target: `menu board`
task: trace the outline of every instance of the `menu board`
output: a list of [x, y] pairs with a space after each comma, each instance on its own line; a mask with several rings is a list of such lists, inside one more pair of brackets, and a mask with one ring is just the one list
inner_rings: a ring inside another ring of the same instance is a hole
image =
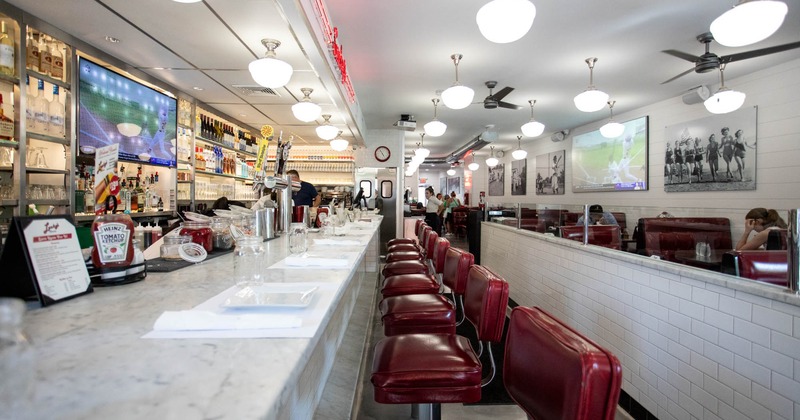
[[75, 227], [69, 215], [51, 216], [21, 217], [13, 219], [0, 261], [0, 265], [8, 269], [8, 275], [0, 283], [0, 295], [30, 299], [36, 297], [43, 306], [84, 294], [92, 292], [91, 282], [78, 241]]

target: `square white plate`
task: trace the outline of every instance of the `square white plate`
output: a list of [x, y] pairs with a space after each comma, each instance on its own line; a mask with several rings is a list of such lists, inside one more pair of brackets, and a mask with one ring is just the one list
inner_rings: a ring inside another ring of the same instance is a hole
[[221, 306], [227, 309], [245, 309], [268, 308], [304, 308], [308, 306], [312, 300], [315, 292], [319, 287], [301, 284], [273, 284], [268, 286], [246, 287], [224, 301]]

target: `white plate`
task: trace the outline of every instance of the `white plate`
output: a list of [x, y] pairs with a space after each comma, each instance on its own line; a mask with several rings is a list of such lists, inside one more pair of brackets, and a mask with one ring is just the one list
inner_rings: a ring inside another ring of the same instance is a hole
[[246, 287], [224, 301], [222, 307], [230, 309], [278, 308], [303, 308], [309, 305], [317, 288], [316, 286], [282, 284], [284, 285], [271, 285], [268, 287]]

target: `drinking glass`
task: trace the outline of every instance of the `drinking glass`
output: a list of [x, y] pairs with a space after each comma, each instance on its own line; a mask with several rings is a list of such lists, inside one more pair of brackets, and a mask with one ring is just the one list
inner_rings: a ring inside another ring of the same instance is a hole
[[237, 286], [242, 288], [258, 286], [263, 284], [265, 252], [262, 238], [245, 236], [236, 240], [236, 246], [234, 252], [234, 278]]
[[307, 238], [307, 229], [304, 223], [291, 223], [289, 230], [289, 249], [291, 254], [301, 254], [307, 251], [308, 247]]
[[0, 166], [11, 166], [13, 163], [13, 149], [8, 147], [0, 147]]

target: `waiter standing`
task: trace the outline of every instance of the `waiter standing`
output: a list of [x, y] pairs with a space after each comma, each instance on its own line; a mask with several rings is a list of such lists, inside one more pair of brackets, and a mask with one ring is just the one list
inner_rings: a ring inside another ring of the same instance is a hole
[[289, 170], [287, 173], [293, 182], [298, 182], [302, 185], [298, 191], [292, 190], [292, 198], [295, 206], [300, 206], [307, 205], [310, 207], [318, 207], [321, 201], [321, 197], [314, 186], [307, 182], [300, 180], [299, 173], [295, 170]]
[[441, 221], [439, 215], [439, 207], [444, 203], [436, 197], [432, 186], [428, 186], [425, 191], [425, 196], [427, 201], [426, 206], [426, 211], [425, 222], [436, 232], [441, 236]]

